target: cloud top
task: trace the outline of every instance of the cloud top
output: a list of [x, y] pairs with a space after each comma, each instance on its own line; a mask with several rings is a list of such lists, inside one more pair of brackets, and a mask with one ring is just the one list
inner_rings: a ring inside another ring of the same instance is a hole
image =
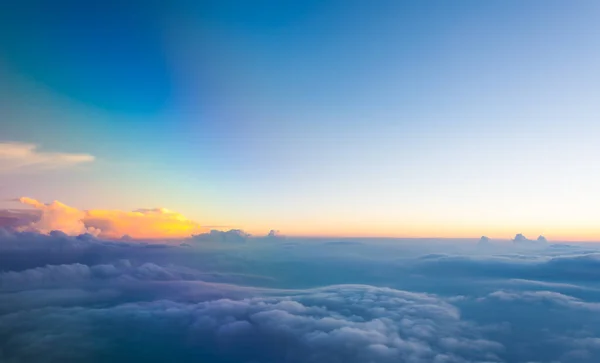
[[88, 233], [98, 235], [100, 231], [92, 227], [90, 228], [86, 227], [84, 220], [86, 216], [85, 212], [69, 206], [57, 201], [45, 204], [31, 198], [23, 197], [18, 200], [24, 204], [29, 205], [40, 211], [41, 215], [39, 220], [17, 228], [18, 230], [35, 232], [47, 234], [53, 231], [60, 231], [68, 235], [78, 235]]
[[481, 245], [486, 246], [491, 244], [491, 242], [490, 238], [486, 236], [482, 236], [479, 241], [478, 244]]
[[14, 228], [19, 231], [47, 234], [53, 231], [60, 231], [68, 235], [74, 236], [82, 234], [89, 234], [106, 238], [120, 238], [124, 236], [141, 239], [168, 238], [183, 238], [202, 231], [200, 225], [188, 219], [181, 214], [164, 208], [148, 209], [140, 209], [133, 211], [107, 210], [80, 210], [57, 201], [46, 204], [32, 198], [22, 197], [18, 202], [34, 207], [39, 213], [39, 219]]
[[227, 243], [231, 242], [236, 243], [241, 243], [246, 241], [251, 235], [239, 229], [232, 229], [228, 231], [220, 231], [214, 229], [207, 233], [197, 234], [192, 236], [192, 240], [200, 242], [223, 242]]
[[538, 240], [532, 240], [526, 237], [522, 234], [518, 234], [513, 238], [513, 243], [518, 246], [531, 247], [542, 247], [546, 245], [548, 241], [545, 237], [540, 235], [537, 239]]
[[101, 230], [101, 236], [112, 238], [119, 238], [125, 236], [129, 236], [135, 238], [175, 238], [188, 237], [202, 230], [199, 224], [186, 218], [182, 214], [163, 208], [158, 208], [154, 209], [139, 209], [131, 212], [115, 210], [88, 210], [84, 219], [84, 225]]

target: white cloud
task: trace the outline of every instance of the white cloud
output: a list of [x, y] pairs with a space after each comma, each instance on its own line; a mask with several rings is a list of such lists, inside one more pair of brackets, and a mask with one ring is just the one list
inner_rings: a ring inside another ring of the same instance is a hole
[[79, 164], [91, 162], [95, 160], [94, 156], [88, 154], [78, 153], [68, 153], [40, 151], [37, 145], [28, 143], [12, 142], [0, 142], [0, 173], [14, 172], [47, 169], [54, 169], [74, 166]]

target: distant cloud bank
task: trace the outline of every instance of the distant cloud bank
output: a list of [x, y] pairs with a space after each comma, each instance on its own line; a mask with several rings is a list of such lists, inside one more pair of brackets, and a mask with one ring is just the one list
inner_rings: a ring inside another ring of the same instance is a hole
[[513, 243], [518, 246], [533, 247], [542, 247], [546, 245], [547, 245], [548, 241], [547, 240], [544, 236], [540, 235], [536, 240], [531, 240], [526, 237], [522, 234], [518, 234], [513, 238]]
[[[253, 236], [239, 229], [224, 231], [214, 229], [206, 232], [206, 228], [178, 213], [164, 208], [142, 209], [131, 211], [109, 210], [80, 210], [57, 201], [49, 203], [44, 203], [32, 198], [22, 197], [14, 201], [34, 208], [26, 209], [0, 210], [0, 227], [22, 232], [33, 232], [47, 235], [53, 231], [59, 231], [70, 236], [77, 236], [83, 234], [87, 234], [103, 238], [127, 240], [144, 239], [188, 238], [197, 242], [205, 242], [240, 243], [246, 241]], [[271, 230], [264, 238], [272, 240], [285, 238], [277, 230]]]

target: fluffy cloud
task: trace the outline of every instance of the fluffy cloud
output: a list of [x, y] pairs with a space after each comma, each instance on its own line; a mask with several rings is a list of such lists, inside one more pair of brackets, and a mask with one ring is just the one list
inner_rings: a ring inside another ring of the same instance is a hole
[[[504, 349], [501, 344], [482, 338], [477, 327], [462, 320], [455, 307], [434, 296], [369, 286], [347, 285], [295, 292], [267, 291], [252, 297], [247, 290], [245, 297], [232, 298], [226, 287], [220, 292], [228, 297], [216, 299], [204, 296], [201, 301], [192, 303], [162, 299], [148, 302], [110, 303], [106, 294], [97, 297], [111, 306], [98, 308], [86, 302], [89, 294], [62, 291], [47, 301], [48, 308], [13, 312], [0, 317], [0, 337], [11, 337], [9, 349], [5, 349], [5, 359], [19, 361], [46, 359], [50, 361], [87, 360], [101, 355], [114, 362], [131, 360], [169, 361], [194, 361], [204, 357], [216, 362], [244, 361], [263, 362], [363, 362], [367, 361], [390, 362], [499, 362], [497, 354]], [[86, 307], [65, 305], [65, 296], [75, 299]], [[76, 272], [77, 277], [88, 276], [89, 270]], [[115, 349], [117, 344], [125, 349]], [[132, 348], [141, 345], [144, 349]]]
[[[592, 245], [521, 249], [500, 242], [494, 249], [481, 249], [472, 243], [434, 242], [402, 240], [330, 240], [286, 238], [286, 243], [270, 243], [268, 238], [255, 238], [252, 243], [187, 243], [185, 247], [103, 240], [88, 234], [75, 237], [57, 231], [44, 236], [33, 232], [0, 231], [0, 362], [103, 360], [113, 362], [209, 361], [214, 362], [336, 362], [481, 363], [485, 362], [592, 363], [600, 361], [600, 316], [594, 312], [600, 311], [600, 249]], [[221, 241], [224, 236], [245, 236], [242, 231], [212, 233]]]
[[34, 214], [23, 211], [16, 213], [3, 212], [0, 226], [9, 227], [21, 231], [36, 232], [46, 234], [52, 231], [60, 231], [68, 235], [74, 236], [87, 233], [105, 238], [119, 238], [126, 236], [142, 239], [169, 238], [181, 238], [188, 237], [203, 230], [198, 224], [173, 211], [164, 208], [150, 209], [141, 209], [129, 212], [114, 210], [80, 210], [66, 205], [57, 201], [45, 204], [31, 198], [24, 197], [19, 199], [21, 203], [32, 206], [37, 210]]
[[245, 242], [251, 235], [247, 233], [242, 230], [236, 229], [232, 229], [228, 231], [211, 230], [210, 232], [195, 235], [191, 236], [193, 241], [204, 242], [231, 242], [238, 243]]
[[40, 219], [25, 226], [18, 227], [17, 229], [23, 231], [32, 231], [46, 234], [56, 230], [69, 235], [78, 235], [88, 233], [95, 235], [100, 234], [98, 229], [91, 227], [86, 227], [84, 220], [86, 216], [85, 212], [56, 201], [46, 204], [40, 202], [34, 199], [23, 197], [18, 200], [24, 204], [29, 205], [40, 211]]
[[513, 238], [513, 243], [518, 246], [531, 247], [542, 247], [546, 245], [548, 241], [545, 237], [540, 235], [537, 239], [538, 240], [531, 240], [526, 237], [522, 234], [518, 234]]
[[0, 173], [5, 172], [11, 172], [27, 170], [61, 168], [94, 161], [94, 156], [87, 154], [78, 154], [40, 151], [37, 146], [33, 144], [13, 142], [0, 142]]

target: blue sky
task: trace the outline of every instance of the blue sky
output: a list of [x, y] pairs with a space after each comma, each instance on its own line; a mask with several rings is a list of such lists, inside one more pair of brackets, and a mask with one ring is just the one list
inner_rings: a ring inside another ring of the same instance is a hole
[[594, 164], [600, 127], [597, 122], [600, 63], [600, 5], [593, 1], [495, 1], [417, 2], [311, 1], [295, 2], [257, 1], [91, 2], [30, 0], [0, 4], [0, 71], [1, 141], [31, 143], [49, 151], [92, 154], [96, 161], [82, 167], [7, 176], [0, 191], [3, 199], [26, 195], [43, 200], [57, 199], [80, 208], [130, 209], [161, 206], [172, 208], [203, 224], [229, 225], [257, 232], [277, 228], [292, 234], [430, 236], [512, 235], [517, 232], [571, 239], [600, 238], [595, 218], [600, 174]]

